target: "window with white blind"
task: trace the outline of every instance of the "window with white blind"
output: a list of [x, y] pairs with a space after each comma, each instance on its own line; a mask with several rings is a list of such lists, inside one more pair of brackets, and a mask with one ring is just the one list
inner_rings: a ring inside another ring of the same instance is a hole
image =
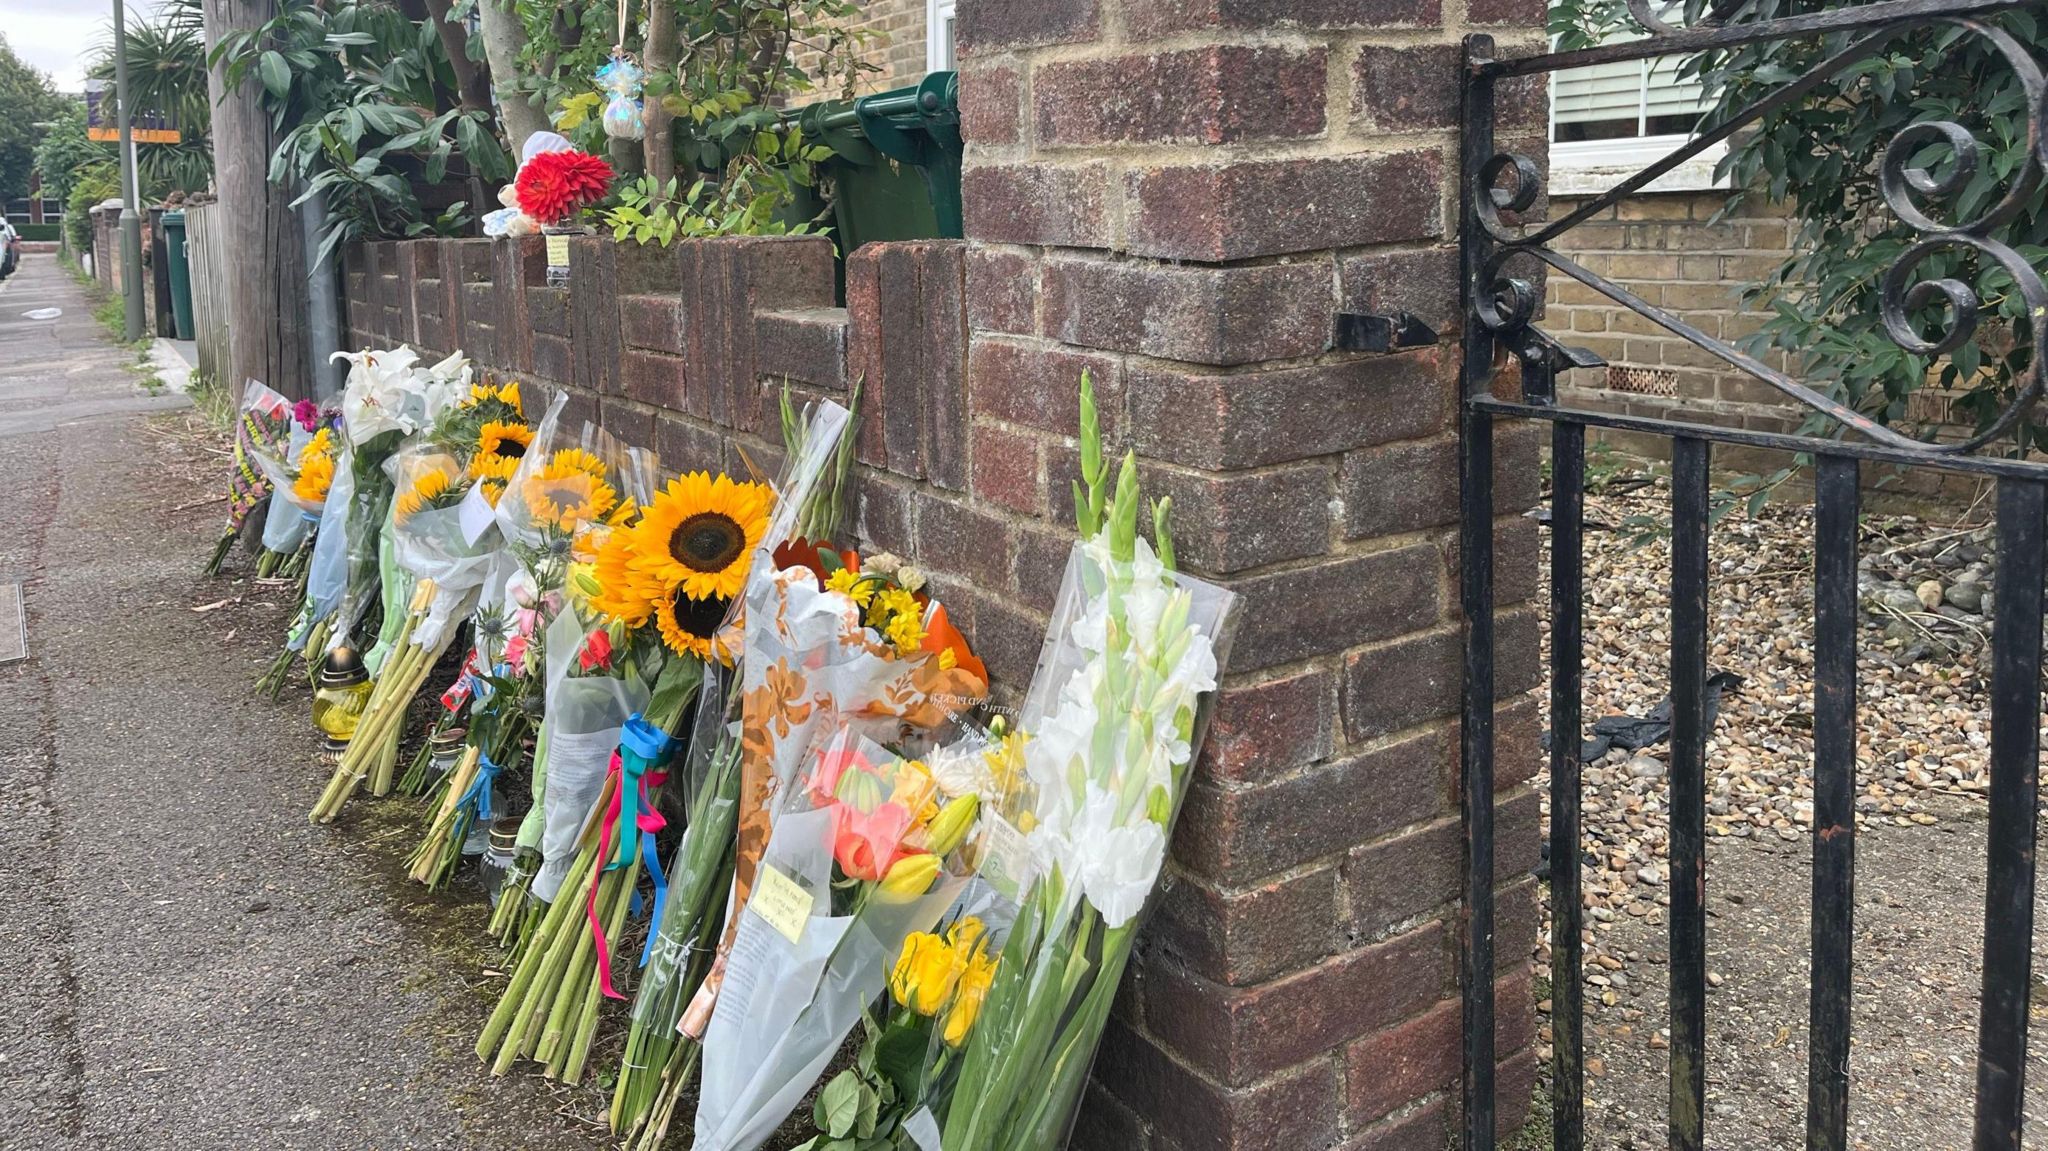
[[927, 18], [926, 39], [928, 71], [952, 70], [955, 66], [954, 43], [954, 31], [956, 0], [927, 0]]
[[[1598, 193], [1685, 143], [1710, 105], [1698, 77], [1683, 75], [1680, 56], [1601, 64], [1558, 72], [1551, 79], [1552, 194]], [[1689, 190], [1716, 187], [1712, 169], [1726, 149], [1717, 146], [1651, 184], [1650, 190]]]

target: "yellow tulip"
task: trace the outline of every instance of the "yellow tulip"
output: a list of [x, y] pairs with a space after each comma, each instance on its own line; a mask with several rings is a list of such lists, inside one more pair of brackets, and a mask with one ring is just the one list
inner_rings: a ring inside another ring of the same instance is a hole
[[965, 837], [976, 821], [979, 807], [979, 795], [971, 792], [946, 804], [931, 822], [928, 829], [928, 847], [935, 855], [944, 856], [953, 851]]
[[997, 968], [998, 960], [989, 958], [977, 948], [967, 962], [966, 970], [959, 975], [952, 1004], [943, 1022], [942, 1038], [949, 1047], [957, 1048], [963, 1043], [985, 1002]]
[[948, 943], [963, 959], [975, 952], [986, 934], [985, 924], [980, 918], [973, 916], [963, 916], [948, 929], [946, 937]]
[[907, 937], [889, 982], [891, 994], [898, 1004], [926, 1017], [934, 1016], [948, 1004], [962, 975], [962, 969], [955, 951], [936, 935], [928, 933], [914, 933]]
[[936, 855], [920, 853], [904, 856], [892, 865], [879, 884], [879, 897], [885, 902], [905, 902], [923, 895], [928, 891], [940, 873], [940, 861]]

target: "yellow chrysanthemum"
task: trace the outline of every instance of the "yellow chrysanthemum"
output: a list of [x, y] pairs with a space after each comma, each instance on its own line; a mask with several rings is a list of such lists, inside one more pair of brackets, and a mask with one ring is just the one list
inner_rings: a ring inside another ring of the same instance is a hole
[[399, 496], [394, 513], [395, 522], [403, 526], [413, 517], [423, 512], [447, 504], [453, 480], [449, 474], [439, 468], [422, 473], [410, 488]]
[[922, 607], [911, 593], [899, 587], [890, 586], [878, 592], [867, 606], [867, 621], [869, 625], [886, 632], [896, 618], [902, 616], [922, 617]]
[[900, 654], [909, 655], [919, 651], [926, 634], [918, 613], [904, 612], [892, 617], [885, 631], [886, 638], [895, 646]]
[[480, 456], [493, 456], [515, 460], [523, 456], [534, 436], [532, 429], [523, 424], [504, 421], [489, 421], [481, 427], [478, 451]]
[[[310, 505], [324, 503], [335, 474], [335, 465], [327, 430], [323, 429], [301, 454], [299, 460], [299, 473], [293, 483], [293, 494], [302, 503]], [[321, 450], [315, 450], [317, 444]]]
[[731, 601], [727, 599], [698, 599], [687, 595], [679, 585], [674, 585], [656, 601], [654, 617], [665, 645], [674, 653], [694, 656], [708, 663], [714, 660], [722, 664], [730, 665], [740, 640], [736, 629], [723, 629], [722, 625]]
[[826, 589], [846, 595], [857, 605], [863, 608], [867, 607], [875, 595], [878, 586], [873, 580], [863, 581], [859, 573], [847, 568], [842, 568], [830, 574], [825, 583]]
[[596, 459], [580, 449], [566, 449], [557, 452], [541, 470], [526, 479], [523, 492], [527, 507], [536, 520], [566, 531], [572, 531], [591, 521], [600, 520], [617, 505], [618, 495], [602, 477], [602, 465], [594, 475], [585, 463]]
[[741, 594], [750, 559], [766, 532], [770, 492], [765, 485], [733, 481], [729, 476], [695, 472], [677, 478], [651, 500], [634, 529], [635, 547], [631, 562], [641, 578], [679, 591], [695, 600], [727, 600]]

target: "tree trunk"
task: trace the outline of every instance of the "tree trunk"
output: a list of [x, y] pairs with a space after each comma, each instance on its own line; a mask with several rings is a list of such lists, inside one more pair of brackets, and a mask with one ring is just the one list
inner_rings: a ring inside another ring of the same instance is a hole
[[517, 89], [515, 79], [521, 75], [518, 60], [526, 41], [523, 29], [509, 0], [479, 0], [477, 7], [481, 33], [491, 76], [497, 78], [496, 93], [499, 115], [514, 164], [518, 163], [525, 141], [533, 134], [551, 129], [546, 114], [529, 101], [527, 94]]
[[450, 19], [452, 0], [425, 0], [429, 17], [434, 23], [456, 78], [462, 108], [471, 111], [490, 111], [488, 80], [483, 70], [469, 57], [466, 26]]
[[[672, 129], [673, 117], [660, 95], [648, 94], [643, 107], [645, 171], [657, 197], [665, 196], [667, 186], [675, 171]], [[678, 45], [674, 6], [668, 3], [653, 3], [648, 11], [648, 29], [644, 50], [645, 77], [649, 80], [672, 73], [675, 65]]]
[[[218, 381], [237, 394], [244, 379], [256, 379], [292, 399], [313, 397], [305, 336], [308, 290], [300, 222], [287, 188], [270, 185], [266, 174], [277, 141], [253, 76], [232, 92], [224, 85], [224, 62], [209, 71], [209, 92], [213, 108], [211, 132], [219, 207], [209, 231], [223, 243], [228, 328], [226, 378]], [[203, 0], [208, 50], [227, 34], [260, 26], [274, 14], [273, 0]]]

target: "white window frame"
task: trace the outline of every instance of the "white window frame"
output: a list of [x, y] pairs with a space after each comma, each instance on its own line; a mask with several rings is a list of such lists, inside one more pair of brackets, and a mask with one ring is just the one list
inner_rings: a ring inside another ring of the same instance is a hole
[[954, 68], [953, 38], [957, 0], [927, 0], [927, 20], [925, 34], [927, 71], [942, 71]]
[[[1556, 77], [1563, 73], [1552, 73], [1549, 87], [1550, 193], [1554, 196], [1597, 195], [1608, 190], [1690, 141], [1690, 135], [1674, 134], [1556, 143]], [[1715, 175], [1717, 165], [1728, 152], [1725, 141], [1708, 148], [1646, 186], [1645, 192], [1703, 191], [1729, 188], [1729, 180]], [[1643, 80], [1637, 100], [1639, 123], [1646, 123], [1653, 72], [1650, 65], [1661, 57], [1643, 61]]]

